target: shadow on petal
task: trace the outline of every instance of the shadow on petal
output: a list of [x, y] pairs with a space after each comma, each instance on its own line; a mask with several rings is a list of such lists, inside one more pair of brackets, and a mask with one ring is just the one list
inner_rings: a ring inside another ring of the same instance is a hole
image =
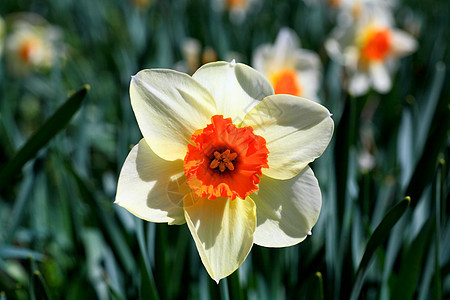
[[255, 232], [255, 243], [262, 246], [273, 247], [282, 247], [296, 244], [304, 240], [316, 222], [319, 216], [321, 207], [321, 192], [317, 181], [311, 169], [307, 166], [303, 171], [293, 178], [288, 180], [278, 180], [265, 176], [261, 179], [260, 187], [257, 193], [250, 195], [257, 207], [257, 228]]
[[168, 224], [182, 224], [185, 222], [182, 209], [182, 200], [185, 194], [189, 193], [190, 190], [186, 183], [186, 178], [184, 175], [182, 160], [171, 161], [167, 161], [156, 155], [145, 141], [139, 144], [136, 160], [136, 169], [140, 179], [145, 182], [153, 182], [153, 186], [149, 190], [146, 203], [149, 208], [159, 210], [167, 211], [167, 217], [175, 219]]

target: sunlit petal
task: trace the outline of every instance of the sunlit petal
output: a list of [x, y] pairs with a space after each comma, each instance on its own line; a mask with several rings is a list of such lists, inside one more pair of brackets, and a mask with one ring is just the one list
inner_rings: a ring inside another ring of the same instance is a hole
[[253, 237], [256, 226], [256, 212], [254, 202], [250, 199], [243, 200], [238, 198], [234, 200], [227, 198], [218, 198], [215, 200], [209, 200], [205, 198], [199, 198], [194, 192], [185, 197], [184, 202], [185, 216], [187, 224], [193, 237], [203, 263], [209, 274], [216, 282], [234, 272], [243, 262], [252, 248], [253, 242]]
[[306, 165], [321, 155], [327, 146], [331, 138], [334, 128], [334, 123], [329, 112], [326, 108], [319, 104], [309, 100], [288, 95], [274, 95], [266, 98], [249, 113], [246, 116], [243, 123], [244, 126], [253, 126], [255, 134], [263, 136], [266, 140], [269, 153], [268, 159], [269, 169], [263, 169], [263, 174], [278, 179], [288, 179], [293, 177], [299, 173]]
[[265, 77], [255, 70], [245, 65], [239, 63], [215, 62], [203, 66], [193, 74], [193, 78], [205, 87], [211, 94], [216, 102], [217, 112], [225, 117], [230, 117], [237, 126], [243, 119], [245, 114], [261, 101], [265, 97], [274, 93], [272, 87]]
[[296, 244], [304, 240], [308, 234], [311, 234], [311, 230], [318, 219], [321, 207], [321, 192], [317, 181], [312, 170], [307, 165], [300, 174], [289, 180], [276, 180], [266, 176], [262, 178], [259, 190], [250, 196], [255, 202], [257, 209], [257, 227], [255, 233], [255, 244], [267, 247], [284, 247]]
[[215, 106], [214, 101], [208, 91], [188, 75], [170, 70], [143, 70], [133, 77], [130, 86], [131, 103], [140, 129], [145, 139], [155, 153], [162, 158], [169, 160], [183, 159], [191, 136], [196, 129], [205, 127], [215, 113]]
[[121, 171], [119, 178], [115, 203], [125, 208], [138, 217], [148, 221], [157, 222], [166, 222], [170, 224], [181, 224], [185, 223], [182, 201], [184, 195], [183, 192], [189, 192], [184, 178], [182, 161], [166, 161], [157, 156], [148, 145], [143, 138], [138, 145], [134, 146], [126, 159]]

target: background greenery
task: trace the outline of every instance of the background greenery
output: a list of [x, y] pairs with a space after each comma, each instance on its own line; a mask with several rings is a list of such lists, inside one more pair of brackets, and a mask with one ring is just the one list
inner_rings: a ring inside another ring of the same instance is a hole
[[[450, 297], [450, 230], [448, 196], [449, 176], [449, 67], [448, 35], [450, 8], [447, 0], [404, 0], [394, 11], [398, 27], [404, 28], [412, 22], [420, 27], [418, 52], [402, 60], [391, 91], [384, 96], [373, 92], [355, 99], [341, 89], [342, 69], [327, 57], [323, 43], [336, 22], [336, 14], [323, 0], [306, 4], [300, 0], [264, 1], [240, 24], [232, 23], [227, 12], [214, 11], [209, 1], [154, 0], [148, 8], [139, 8], [127, 0], [22, 0], [0, 0], [0, 13], [3, 17], [16, 11], [30, 11], [39, 14], [63, 30], [67, 51], [66, 60], [46, 73], [36, 73], [20, 80], [9, 75], [2, 58], [0, 69], [0, 299], [211, 299], [357, 299], [441, 299]], [[239, 270], [217, 285], [204, 270], [187, 227], [143, 222], [113, 204], [118, 174], [131, 145], [137, 143], [141, 136], [130, 105], [128, 90], [130, 77], [142, 68], [158, 67], [173, 68], [176, 62], [182, 60], [181, 46], [184, 38], [193, 37], [216, 50], [219, 59], [229, 59], [231, 51], [240, 53], [239, 61], [249, 63], [255, 47], [264, 42], [273, 42], [281, 26], [288, 26], [297, 31], [304, 47], [318, 52], [324, 65], [324, 78], [320, 94], [323, 104], [332, 112], [336, 127], [333, 139], [323, 156], [312, 165], [323, 192], [323, 209], [312, 236], [293, 248], [273, 249], [256, 246]], [[357, 161], [364, 149], [370, 151], [376, 159], [375, 169], [364, 170]]]

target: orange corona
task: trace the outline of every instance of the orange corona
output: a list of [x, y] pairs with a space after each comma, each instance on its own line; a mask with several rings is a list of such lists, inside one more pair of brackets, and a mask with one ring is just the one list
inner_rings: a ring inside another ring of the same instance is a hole
[[19, 49], [19, 56], [22, 61], [26, 63], [29, 63], [33, 54], [33, 52], [37, 50], [38, 47], [40, 47], [40, 41], [36, 38], [28, 38], [22, 43]]
[[361, 54], [363, 59], [367, 61], [380, 61], [385, 59], [389, 54], [391, 47], [391, 34], [388, 28], [370, 28], [365, 35], [364, 41], [361, 50]]
[[233, 199], [237, 197], [244, 199], [258, 189], [258, 184], [262, 175], [261, 169], [269, 167], [267, 163], [268, 152], [265, 139], [253, 133], [253, 127], [237, 128], [232, 122], [231, 118], [224, 119], [222, 115], [216, 115], [211, 118], [212, 123], [201, 129], [195, 131], [190, 140], [187, 153], [184, 159], [184, 169], [189, 187], [199, 196], [213, 200], [217, 197], [228, 197]]
[[297, 96], [301, 96], [302, 92], [302, 88], [299, 82], [298, 75], [295, 70], [288, 69], [284, 69], [277, 72], [269, 78], [274, 88], [275, 94], [287, 94]]

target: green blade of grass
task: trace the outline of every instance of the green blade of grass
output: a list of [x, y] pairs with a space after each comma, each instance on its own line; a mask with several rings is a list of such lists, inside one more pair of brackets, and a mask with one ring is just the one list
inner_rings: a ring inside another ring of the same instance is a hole
[[33, 279], [33, 283], [32, 288], [33, 286], [33, 292], [37, 300], [38, 299], [45, 299], [49, 300], [52, 299], [49, 292], [47, 285], [41, 273], [37, 270], [35, 270], [32, 275]]
[[321, 272], [316, 272], [316, 273], [314, 276], [314, 280], [315, 292], [314, 299], [321, 300], [325, 299], [324, 298], [324, 294], [323, 279]]
[[158, 291], [157, 291], [149, 258], [146, 246], [146, 242], [144, 236], [144, 222], [139, 219], [135, 220], [136, 227], [136, 231], [138, 242], [139, 247], [141, 254], [142, 259], [144, 263], [141, 263], [140, 266], [142, 276], [141, 279], [141, 299], [159, 299]]
[[61, 106], [58, 109], [28, 140], [22, 147], [13, 157], [10, 161], [7, 162], [0, 172], [0, 191], [2, 191], [20, 172], [25, 163], [31, 159], [58, 133], [67, 125], [73, 116], [80, 108], [87, 93], [90, 88], [87, 84], [85, 86], [77, 91]]
[[96, 221], [98, 226], [104, 235], [106, 240], [111, 246], [112, 250], [117, 257], [120, 264], [128, 274], [136, 270], [136, 265], [130, 248], [128, 248], [128, 244], [122, 230], [118, 226], [112, 215], [107, 215], [101, 206], [98, 199], [94, 195], [92, 189], [88, 187], [88, 185], [83, 178], [81, 178], [70, 163], [66, 161], [65, 166], [67, 170], [72, 176], [78, 188], [80, 196], [88, 205], [92, 214], [92, 218]]
[[433, 244], [429, 242], [433, 236], [432, 232], [435, 230], [435, 218], [430, 218], [424, 225], [416, 237], [403, 257], [398, 277], [396, 279], [392, 287], [391, 299], [412, 299], [416, 289], [417, 283], [424, 260], [424, 254], [428, 252], [426, 250]]
[[410, 203], [410, 197], [406, 197], [387, 212], [383, 219], [374, 231], [368, 242], [362, 258], [355, 276], [355, 283], [354, 283], [350, 299], [357, 299], [359, 295], [362, 286], [365, 273], [373, 256], [378, 248], [387, 238], [393, 227], [403, 215], [406, 211]]
[[36, 261], [43, 261], [44, 259], [44, 254], [41, 253], [33, 250], [9, 245], [0, 245], [0, 258], [5, 259], [32, 259]]

